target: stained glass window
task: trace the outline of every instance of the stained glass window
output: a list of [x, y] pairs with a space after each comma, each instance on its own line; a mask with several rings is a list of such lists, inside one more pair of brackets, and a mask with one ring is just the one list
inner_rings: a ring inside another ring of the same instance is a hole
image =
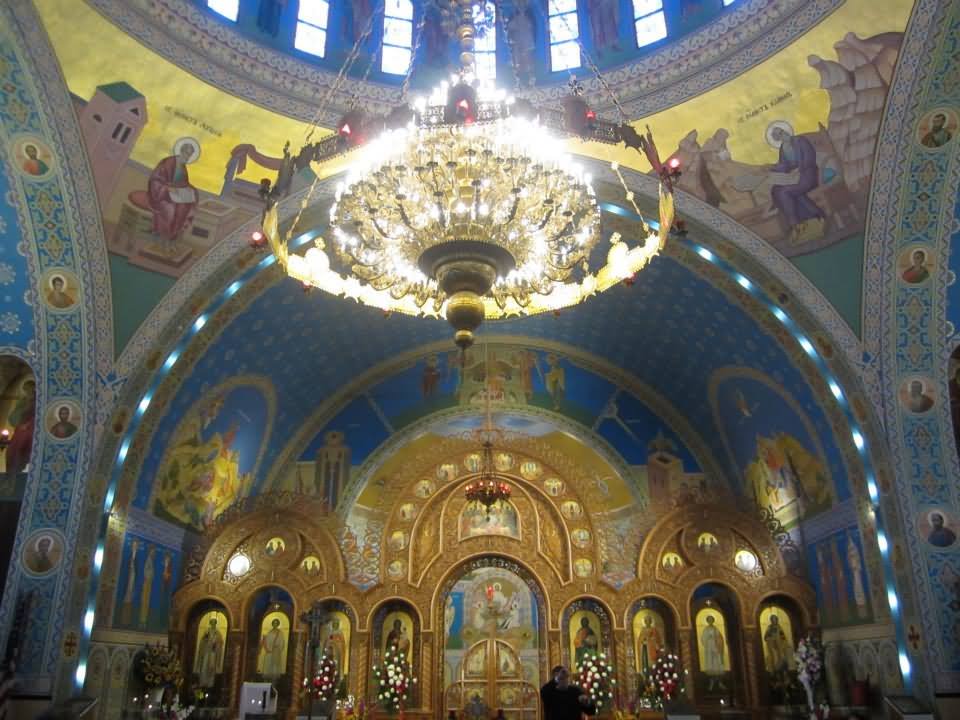
[[475, 4], [473, 8], [476, 31], [474, 49], [477, 77], [481, 79], [492, 80], [496, 78], [496, 9], [493, 2], [487, 2], [483, 4]]
[[236, 22], [238, 17], [239, 9], [239, 0], [208, 0], [207, 5], [213, 11], [227, 19]]
[[551, 70], [558, 71], [580, 67], [581, 61], [578, 43], [579, 29], [576, 0], [549, 0], [549, 33]]
[[298, 15], [294, 44], [295, 48], [302, 51], [323, 58], [325, 51], [329, 6], [328, 0], [299, 0]]
[[635, 28], [638, 48], [648, 45], [666, 37], [667, 31], [662, 0], [633, 0]]
[[381, 70], [385, 73], [400, 75], [405, 75], [409, 68], [412, 50], [413, 16], [413, 6], [411, 0], [386, 0], [384, 7], [383, 41], [381, 63]]

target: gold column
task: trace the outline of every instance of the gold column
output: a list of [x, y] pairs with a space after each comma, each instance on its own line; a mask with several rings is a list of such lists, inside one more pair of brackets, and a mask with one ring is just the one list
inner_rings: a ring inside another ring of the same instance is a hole
[[291, 696], [290, 703], [287, 713], [287, 720], [296, 720], [300, 706], [303, 701], [303, 695], [301, 688], [306, 669], [306, 659], [308, 632], [302, 629], [293, 631], [294, 648], [293, 663], [291, 674]]
[[741, 636], [742, 655], [744, 659], [743, 676], [744, 674], [745, 701], [750, 707], [755, 709], [760, 706], [758, 653], [756, 640], [757, 636], [757, 627], [744, 626]]
[[616, 707], [625, 707], [628, 701], [629, 694], [627, 692], [630, 686], [631, 668], [628, 662], [628, 655], [627, 651], [630, 634], [627, 630], [614, 631], [616, 652], [615, 656], [617, 683], [614, 693], [614, 702]]
[[227, 707], [238, 709], [243, 679], [242, 672], [242, 661], [245, 642], [245, 633], [241, 630], [232, 629], [228, 633], [228, 649], [229, 653], [225, 665], [225, 669], [229, 668], [230, 679], [228, 688]]
[[432, 706], [432, 700], [433, 680], [435, 668], [433, 658], [433, 635], [432, 631], [421, 632], [422, 641], [422, 645], [419, 682], [420, 687], [417, 692], [417, 696], [419, 699], [419, 708], [426, 710], [430, 710]]
[[350, 663], [354, 677], [352, 684], [354, 688], [354, 695], [358, 702], [362, 699], [368, 706], [371, 695], [369, 684], [370, 673], [369, 669], [372, 665], [369, 650], [371, 633], [367, 631], [354, 633], [350, 641], [356, 653], [351, 656]]
[[693, 661], [697, 646], [696, 644], [695, 627], [688, 628], [679, 628], [677, 632], [680, 646], [679, 650], [681, 663], [686, 673], [684, 684], [686, 688], [686, 694], [691, 702], [696, 702], [695, 678], [694, 674], [695, 670], [695, 665]]

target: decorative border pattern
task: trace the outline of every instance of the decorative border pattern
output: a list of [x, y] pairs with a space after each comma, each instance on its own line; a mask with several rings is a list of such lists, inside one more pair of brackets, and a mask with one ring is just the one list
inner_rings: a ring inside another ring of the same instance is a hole
[[[81, 510], [86, 503], [88, 471], [104, 405], [96, 379], [109, 377], [112, 365], [112, 334], [107, 263], [96, 197], [84, 154], [75, 152], [82, 144], [64, 81], [30, 1], [14, 0], [0, 7], [0, 52], [6, 81], [0, 114], [4, 137], [25, 132], [43, 138], [59, 162], [45, 178], [19, 183], [16, 191], [28, 216], [21, 229], [31, 268], [32, 298], [38, 297], [35, 280], [51, 267], [67, 267], [79, 277], [80, 301], [68, 310], [52, 313], [35, 301], [32, 311], [38, 325], [32, 354], [38, 382], [38, 417], [43, 415], [51, 398], [71, 398], [80, 404], [83, 420], [81, 429], [65, 442], [48, 442], [45, 430], [36, 434], [17, 535], [0, 613], [0, 627], [8, 631], [18, 596], [31, 591], [37, 593], [30, 625], [25, 638], [20, 665], [23, 690], [50, 692], [55, 676], [71, 678], [73, 667], [66, 647], [60, 648], [67, 627], [80, 626], [80, 612], [73, 613], [72, 593]], [[56, 571], [40, 579], [27, 576], [20, 564], [25, 538], [37, 529], [59, 530], [66, 538], [66, 552]]]
[[[903, 513], [907, 557], [901, 561], [917, 591], [917, 604], [903, 608], [908, 622], [919, 630], [911, 654], [919, 666], [918, 688], [923, 695], [960, 690], [960, 641], [957, 637], [956, 583], [960, 582], [960, 561], [955, 548], [945, 551], [926, 545], [914, 520], [921, 507], [936, 504], [955, 511], [959, 507], [955, 481], [960, 474], [960, 463], [954, 448], [947, 373], [952, 329], [946, 321], [949, 244], [957, 239], [954, 217], [960, 174], [956, 140], [945, 151], [932, 153], [915, 142], [915, 129], [921, 116], [929, 109], [960, 104], [960, 90], [955, 80], [959, 70], [960, 3], [920, 0], [915, 7], [884, 116], [875, 164], [865, 244], [864, 301], [864, 345], [872, 400], [883, 415], [897, 479], [890, 488]], [[897, 260], [899, 253], [920, 237], [925, 237], [939, 261], [930, 281], [914, 287], [900, 282]], [[897, 395], [903, 379], [917, 375], [927, 376], [940, 400], [932, 411], [915, 415], [902, 406]]]

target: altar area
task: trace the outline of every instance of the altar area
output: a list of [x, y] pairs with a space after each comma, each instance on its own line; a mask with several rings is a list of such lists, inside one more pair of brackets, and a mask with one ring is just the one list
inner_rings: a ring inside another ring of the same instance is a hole
[[[608, 501], [577, 479], [577, 467], [529, 440], [504, 443], [497, 456], [498, 475], [513, 488], [511, 496], [488, 510], [466, 500], [463, 487], [476, 475], [476, 454], [463, 439], [448, 440], [407, 461], [378, 492], [379, 525], [368, 518], [367, 536], [342, 520], [323, 499], [296, 493], [265, 493], [224, 514], [187, 563], [184, 583], [172, 598], [170, 642], [183, 660], [185, 696], [200, 698], [197, 710], [235, 712], [244, 682], [271, 682], [278, 692], [277, 718], [305, 716], [309, 702], [301, 688], [327, 657], [336, 660], [340, 716], [366, 714], [384, 715], [376, 674], [393, 648], [411, 681], [403, 713], [408, 717], [493, 718], [500, 710], [508, 720], [539, 720], [539, 690], [556, 664], [567, 665], [574, 674], [587, 656], [606, 655], [616, 674], [615, 706], [602, 711], [646, 718], [641, 699], [644, 674], [662, 653], [677, 653], [686, 672], [685, 699], [705, 716], [732, 709], [761, 718], [783, 702], [797, 640], [819, 628], [813, 587], [796, 572], [797, 549], [775, 519], [738, 508], [733, 501], [690, 493], [682, 504], [655, 490], [678, 462], [665, 448], [652, 452], [647, 470], [654, 492], [645, 505], [642, 532], [613, 535]], [[361, 583], [365, 571], [381, 580]]]

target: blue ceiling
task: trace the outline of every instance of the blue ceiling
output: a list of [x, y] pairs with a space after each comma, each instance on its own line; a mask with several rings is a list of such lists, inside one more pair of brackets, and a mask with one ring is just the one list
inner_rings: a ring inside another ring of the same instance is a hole
[[[561, 343], [600, 357], [626, 371], [664, 396], [692, 424], [733, 478], [743, 471], [733, 469], [709, 405], [710, 378], [717, 369], [735, 365], [761, 372], [790, 394], [810, 420], [821, 444], [840, 499], [848, 495], [841, 458], [826, 417], [806, 381], [775, 338], [763, 331], [755, 320], [702, 277], [672, 257], [658, 257], [643, 271], [632, 287], [621, 286], [561, 314], [490, 323], [480, 330], [499, 335], [513, 335]], [[159, 423], [141, 472], [135, 504], [145, 507], [156, 466], [182, 414], [218, 384], [243, 373], [267, 376], [272, 382], [277, 395], [277, 415], [259, 473], [260, 482], [286, 444], [322, 402], [342, 391], [358, 374], [427, 343], [451, 339], [451, 331], [445, 321], [393, 316], [315, 291], [306, 295], [298, 283], [285, 280], [265, 291], [223, 329], [183, 383]]]

